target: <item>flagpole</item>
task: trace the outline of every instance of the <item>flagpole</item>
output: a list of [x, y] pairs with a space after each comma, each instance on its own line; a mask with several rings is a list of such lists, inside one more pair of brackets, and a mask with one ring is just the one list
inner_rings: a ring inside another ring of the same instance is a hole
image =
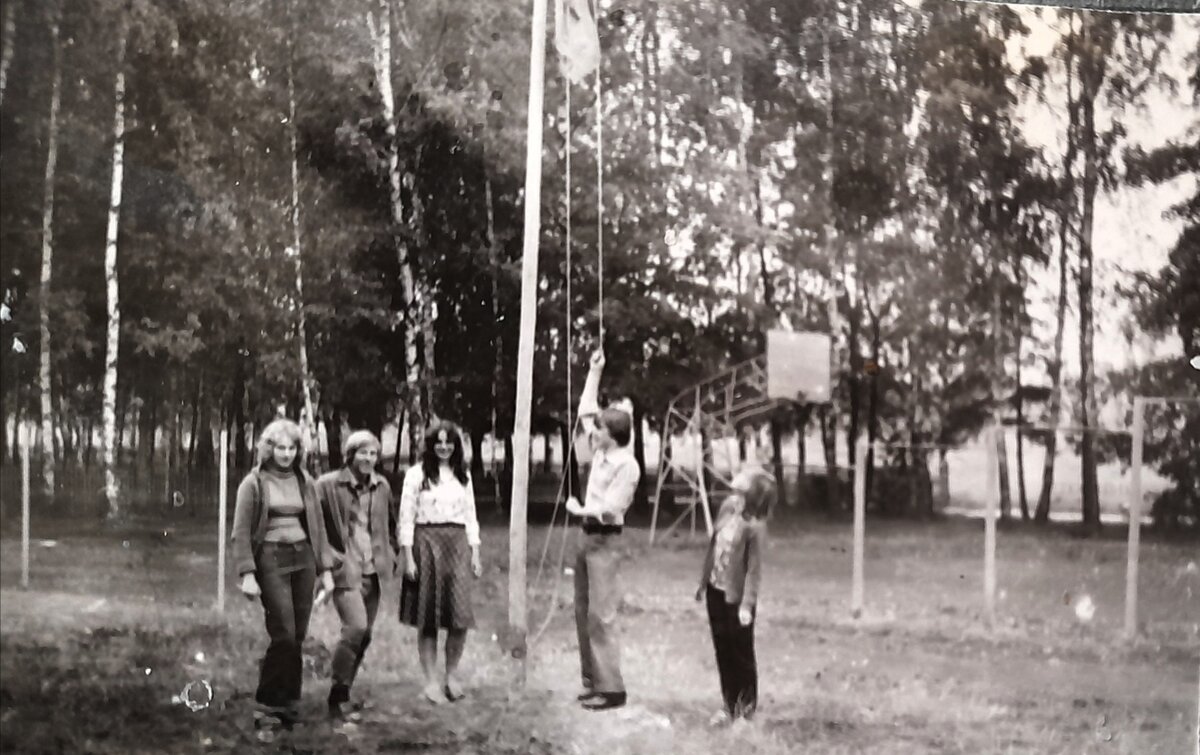
[[509, 629], [512, 641], [512, 657], [518, 661], [517, 684], [523, 687], [526, 681], [527, 621], [526, 590], [527, 514], [534, 338], [536, 318], [543, 128], [544, 74], [547, 0], [533, 0], [527, 138], [524, 229], [516, 401], [513, 436], [513, 472], [510, 515], [509, 550]]

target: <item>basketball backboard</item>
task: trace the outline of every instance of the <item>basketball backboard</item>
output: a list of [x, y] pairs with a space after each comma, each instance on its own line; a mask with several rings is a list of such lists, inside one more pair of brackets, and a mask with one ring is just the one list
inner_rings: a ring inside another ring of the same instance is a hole
[[776, 330], [767, 332], [767, 393], [770, 398], [797, 401], [804, 403], [826, 403], [830, 401], [831, 389], [831, 339], [828, 334], [809, 332], [795, 332]]

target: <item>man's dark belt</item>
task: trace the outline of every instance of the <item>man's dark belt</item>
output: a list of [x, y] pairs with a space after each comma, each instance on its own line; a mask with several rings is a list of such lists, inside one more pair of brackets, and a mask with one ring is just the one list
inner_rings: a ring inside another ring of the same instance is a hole
[[582, 527], [585, 534], [620, 534], [623, 530], [623, 526], [615, 524], [606, 524], [584, 521]]

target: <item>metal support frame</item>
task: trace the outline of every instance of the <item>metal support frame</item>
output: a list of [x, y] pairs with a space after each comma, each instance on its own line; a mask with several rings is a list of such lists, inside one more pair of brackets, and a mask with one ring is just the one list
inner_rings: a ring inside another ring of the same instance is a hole
[[702, 429], [710, 433], [714, 441], [736, 436], [740, 424], [771, 411], [782, 402], [767, 395], [767, 357], [763, 355], [729, 368], [679, 393], [669, 403], [662, 426], [658, 471], [649, 540], [652, 545], [660, 535], [658, 524], [664, 488], [668, 477], [674, 476], [687, 490], [680, 502], [685, 507], [661, 534], [664, 538], [686, 519], [690, 519], [694, 534], [697, 506], [701, 509], [707, 534], [711, 536], [713, 526], [709, 487], [705, 483], [706, 475], [720, 485], [730, 486], [732, 479], [725, 471], [717, 468], [713, 460], [706, 459], [702, 443], [698, 443], [697, 458], [690, 464], [679, 462], [669, 451], [671, 438], [681, 434], [700, 437]]

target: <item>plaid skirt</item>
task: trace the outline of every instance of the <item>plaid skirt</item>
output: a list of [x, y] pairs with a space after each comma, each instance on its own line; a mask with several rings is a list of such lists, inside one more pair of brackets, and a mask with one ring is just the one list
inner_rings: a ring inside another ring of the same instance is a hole
[[472, 580], [469, 549], [464, 526], [452, 524], [418, 524], [415, 529], [413, 551], [417, 566], [416, 580], [403, 579], [401, 590], [399, 614], [400, 621], [428, 633], [441, 629], [465, 630], [475, 627], [471, 598]]

